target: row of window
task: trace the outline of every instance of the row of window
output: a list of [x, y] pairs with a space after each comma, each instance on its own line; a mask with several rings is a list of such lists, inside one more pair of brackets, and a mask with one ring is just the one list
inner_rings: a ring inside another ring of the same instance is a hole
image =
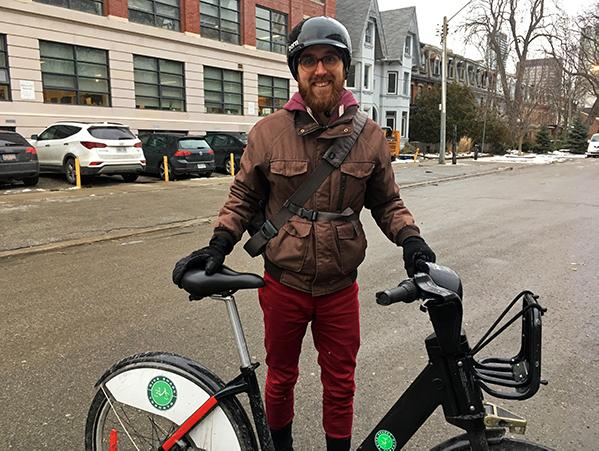
[[[205, 37], [235, 44], [240, 44], [240, 0], [200, 0], [200, 34]], [[180, 32], [181, 26], [181, 13], [180, 0], [128, 0], [128, 17], [130, 21]], [[256, 47], [265, 50], [285, 54], [286, 52], [288, 25], [288, 15], [284, 13], [256, 5]], [[103, 0], [34, 0], [38, 2], [103, 15]]]
[[[40, 56], [44, 102], [58, 104], [106, 106], [111, 105], [108, 50], [44, 41], [40, 41]], [[181, 62], [144, 56], [133, 55], [136, 108], [145, 109], [180, 111], [186, 111], [184, 64]], [[204, 91], [206, 113], [243, 115], [243, 72], [204, 66]], [[266, 115], [283, 107], [289, 96], [289, 79], [259, 75], [258, 80], [259, 94], [258, 99], [259, 115]], [[0, 36], [0, 100], [9, 100], [8, 69], [4, 34]]]
[[[390, 71], [387, 73], [386, 94], [398, 94], [398, 81], [399, 73], [396, 71]], [[372, 90], [372, 65], [366, 64], [363, 67], [363, 88], [367, 90]], [[347, 83], [347, 88], [356, 88], [356, 65], [351, 65], [348, 72]], [[410, 73], [406, 71], [403, 74], [402, 95], [409, 95]]]

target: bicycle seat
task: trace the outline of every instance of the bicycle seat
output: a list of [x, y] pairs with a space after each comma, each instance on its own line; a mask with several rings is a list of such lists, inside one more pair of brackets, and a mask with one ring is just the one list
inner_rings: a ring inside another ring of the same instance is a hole
[[211, 275], [207, 275], [203, 269], [197, 268], [188, 270], [183, 276], [181, 283], [182, 288], [186, 290], [190, 295], [190, 300], [199, 300], [205, 297], [213, 295], [228, 295], [240, 289], [254, 289], [264, 286], [264, 280], [259, 275], [248, 273], [239, 273], [223, 265], [219, 271]]

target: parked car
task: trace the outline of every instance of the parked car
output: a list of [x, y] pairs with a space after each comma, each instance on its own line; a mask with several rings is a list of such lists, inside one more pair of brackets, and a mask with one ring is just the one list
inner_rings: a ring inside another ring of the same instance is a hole
[[164, 179], [164, 156], [168, 156], [168, 163], [169, 179], [173, 180], [178, 177], [194, 175], [210, 176], [215, 168], [214, 152], [203, 136], [190, 136], [172, 133], [154, 133], [142, 136], [142, 146], [146, 160], [146, 172], [157, 175]]
[[30, 145], [30, 143], [18, 133], [9, 131], [0, 131], [0, 181], [6, 181], [21, 180], [27, 186], [33, 186], [38, 183], [39, 175], [39, 163], [36, 148]]
[[97, 123], [75, 122], [59, 122], [51, 125], [38, 135], [32, 135], [31, 142], [37, 147], [41, 172], [63, 172], [67, 181], [72, 184], [76, 184], [75, 163], [75, 158], [78, 157], [82, 176], [101, 175], [99, 174], [120, 175], [127, 182], [134, 182], [144, 170], [146, 164], [140, 141], [127, 126], [117, 123], [101, 122]]
[[586, 156], [589, 157], [599, 157], [599, 133], [595, 134], [593, 134], [591, 138], [588, 142], [588, 148], [587, 146]]
[[215, 153], [215, 161], [216, 169], [229, 173], [231, 172], [230, 154], [233, 153], [234, 157], [235, 172], [239, 171], [241, 157], [247, 145], [247, 135], [243, 132], [207, 132], [206, 139]]

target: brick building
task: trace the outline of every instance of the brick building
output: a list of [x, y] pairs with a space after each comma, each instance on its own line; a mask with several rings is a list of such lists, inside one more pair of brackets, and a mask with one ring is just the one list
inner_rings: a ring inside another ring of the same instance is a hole
[[48, 124], [59, 120], [114, 121], [128, 124], [135, 130], [177, 130], [197, 133], [213, 130], [247, 131], [259, 118], [281, 107], [296, 87], [286, 65], [286, 36], [291, 28], [304, 17], [315, 15], [335, 15], [336, 0], [1, 0], [0, 5], [0, 129], [15, 129], [26, 136], [40, 131]]

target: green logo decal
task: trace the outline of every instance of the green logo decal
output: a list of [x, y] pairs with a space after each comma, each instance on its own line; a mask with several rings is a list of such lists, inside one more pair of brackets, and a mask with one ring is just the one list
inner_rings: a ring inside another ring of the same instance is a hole
[[374, 440], [375, 440], [375, 444], [378, 450], [383, 451], [394, 451], [396, 447], [397, 443], [395, 437], [389, 431], [385, 430], [381, 430], [376, 433]]
[[154, 407], [160, 410], [166, 410], [171, 408], [175, 404], [177, 397], [177, 391], [174, 383], [169, 379], [163, 376], [159, 376], [153, 378], [149, 383], [147, 389], [147, 395], [150, 402]]

